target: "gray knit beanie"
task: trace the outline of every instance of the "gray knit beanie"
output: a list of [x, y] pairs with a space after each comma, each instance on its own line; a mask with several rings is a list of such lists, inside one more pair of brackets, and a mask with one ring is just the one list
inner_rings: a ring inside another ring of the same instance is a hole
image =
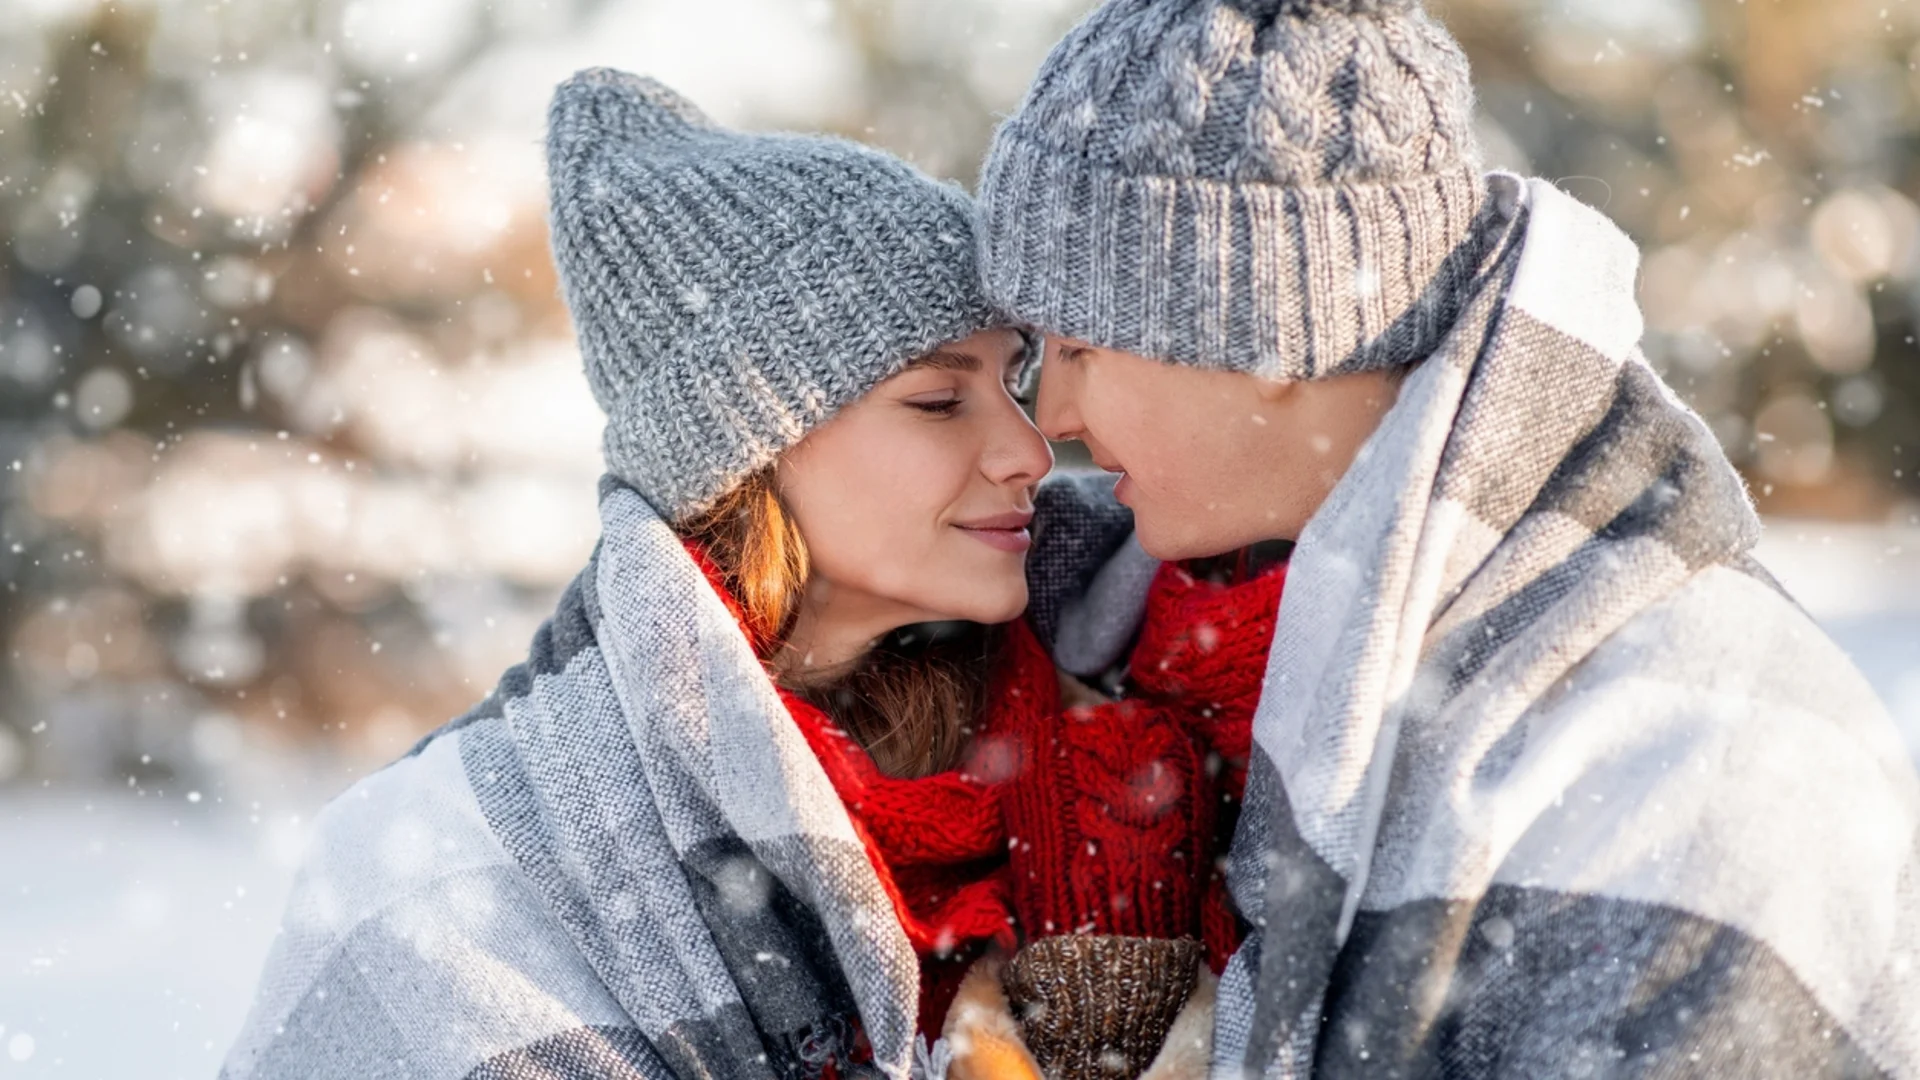
[[1083, 20], [1046, 58], [1024, 102], [997, 130], [983, 170], [980, 248], [987, 293], [1010, 315], [1044, 330], [1171, 362], [1295, 379], [1409, 363], [1433, 348], [1475, 266], [1470, 240], [1485, 199], [1471, 127], [1472, 96], [1467, 61], [1455, 41], [1412, 0], [1109, 0]]
[[654, 80], [606, 69], [579, 72], [559, 87], [550, 106], [547, 145], [553, 250], [593, 393], [608, 417], [603, 446], [609, 472], [634, 487], [672, 522], [685, 521], [914, 358], [996, 322], [978, 282], [973, 254], [972, 204], [959, 187], [933, 181], [892, 156], [838, 138], [785, 134], [741, 134], [717, 126], [688, 101]]

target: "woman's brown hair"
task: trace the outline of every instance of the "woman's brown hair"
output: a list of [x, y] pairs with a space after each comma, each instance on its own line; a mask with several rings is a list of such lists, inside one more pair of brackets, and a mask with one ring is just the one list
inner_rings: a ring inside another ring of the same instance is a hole
[[[955, 767], [987, 698], [987, 686], [1000, 637], [994, 628], [968, 623], [912, 625], [888, 635], [849, 668], [806, 682], [782, 681], [782, 685], [824, 711], [846, 733], [867, 750], [883, 773], [902, 777], [924, 776]], [[739, 605], [764, 663], [780, 652], [800, 604], [811, 571], [807, 550], [794, 519], [781, 500], [772, 469], [766, 469], [737, 486], [710, 509], [676, 529], [682, 536], [701, 544]]]

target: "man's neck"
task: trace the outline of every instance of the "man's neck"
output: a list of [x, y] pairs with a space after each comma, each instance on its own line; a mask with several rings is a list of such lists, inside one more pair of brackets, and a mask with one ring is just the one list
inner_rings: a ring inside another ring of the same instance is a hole
[[1216, 556], [1186, 560], [1182, 566], [1196, 578], [1224, 585], [1232, 585], [1255, 579], [1275, 565], [1286, 561], [1292, 553], [1294, 541], [1282, 539], [1260, 540], [1245, 547]]

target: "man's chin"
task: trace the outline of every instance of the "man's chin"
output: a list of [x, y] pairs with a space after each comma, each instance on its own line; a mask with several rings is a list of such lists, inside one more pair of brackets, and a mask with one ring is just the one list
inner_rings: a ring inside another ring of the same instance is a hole
[[1177, 562], [1225, 555], [1270, 537], [1247, 537], [1241, 532], [1211, 534], [1206, 530], [1195, 527], [1196, 523], [1191, 519], [1175, 523], [1169, 528], [1161, 527], [1164, 523], [1159, 516], [1136, 509], [1135, 523], [1136, 537], [1141, 547], [1149, 556], [1164, 562]]
[[1217, 549], [1204, 542], [1204, 538], [1194, 536], [1184, 530], [1170, 534], [1156, 529], [1136, 514], [1136, 536], [1143, 550], [1152, 557], [1161, 561], [1174, 562], [1207, 557], [1224, 553], [1232, 548]]

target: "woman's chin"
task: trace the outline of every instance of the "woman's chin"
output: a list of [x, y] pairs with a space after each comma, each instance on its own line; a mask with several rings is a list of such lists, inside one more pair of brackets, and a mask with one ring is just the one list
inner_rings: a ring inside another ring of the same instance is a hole
[[963, 596], [955, 596], [951, 605], [947, 617], [985, 624], [997, 624], [1011, 621], [1023, 615], [1028, 605], [1028, 595], [1023, 572], [1016, 580], [1000, 583], [980, 582]]

